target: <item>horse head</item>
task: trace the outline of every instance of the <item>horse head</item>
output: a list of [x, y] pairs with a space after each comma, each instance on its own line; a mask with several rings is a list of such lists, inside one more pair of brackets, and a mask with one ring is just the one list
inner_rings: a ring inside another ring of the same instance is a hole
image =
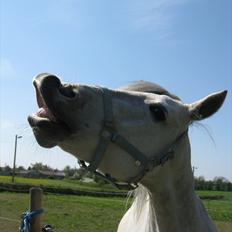
[[[171, 150], [175, 150], [175, 145], [180, 142], [187, 133], [188, 127], [193, 121], [201, 120], [210, 116], [216, 112], [222, 104], [226, 95], [226, 91], [215, 93], [208, 96], [201, 100], [191, 104], [185, 104], [177, 97], [161, 87], [155, 84], [141, 81], [117, 90], [106, 89], [98, 86], [91, 86], [76, 84], [70, 84], [62, 83], [55, 75], [46, 74], [41, 74], [34, 78], [33, 83], [36, 90], [37, 102], [40, 109], [37, 113], [29, 116], [28, 120], [33, 130], [35, 136], [39, 144], [44, 147], [49, 148], [57, 146], [80, 159], [90, 163], [94, 162], [92, 170], [98, 169], [103, 173], [108, 173], [119, 181], [128, 183], [141, 181], [147, 175], [157, 166], [162, 166], [162, 162], [172, 158], [167, 155]], [[172, 162], [182, 164], [177, 167], [184, 166], [184, 162], [190, 162], [190, 157], [181, 157], [175, 157]], [[161, 168], [156, 168], [157, 176], [162, 172], [171, 172]], [[139, 154], [128, 154], [134, 152]], [[155, 163], [150, 165], [151, 161]]]

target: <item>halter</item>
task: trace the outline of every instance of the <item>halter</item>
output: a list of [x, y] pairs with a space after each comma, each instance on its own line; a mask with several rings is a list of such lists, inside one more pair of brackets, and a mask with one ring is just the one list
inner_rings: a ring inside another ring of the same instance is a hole
[[[132, 190], [138, 187], [138, 183], [144, 176], [148, 172], [159, 165], [163, 166], [165, 162], [174, 157], [175, 153], [175, 149], [181, 141], [184, 136], [187, 135], [187, 130], [177, 137], [171, 146], [162, 153], [160, 155], [156, 155], [150, 158], [146, 156], [133, 145], [125, 138], [117, 132], [116, 127], [114, 123], [113, 110], [111, 97], [111, 93], [107, 88], [102, 88], [103, 101], [104, 113], [104, 122], [102, 130], [100, 134], [100, 139], [93, 156], [88, 166], [86, 164], [84, 160], [79, 160], [79, 165], [87, 171], [91, 172], [115, 186], [117, 188], [123, 190]], [[109, 174], [107, 173], [104, 174], [98, 171], [97, 170], [106, 152], [107, 148], [110, 143], [116, 144], [122, 149], [126, 151], [135, 161], [135, 165], [142, 168], [139, 174], [131, 178], [125, 183], [120, 182]]]

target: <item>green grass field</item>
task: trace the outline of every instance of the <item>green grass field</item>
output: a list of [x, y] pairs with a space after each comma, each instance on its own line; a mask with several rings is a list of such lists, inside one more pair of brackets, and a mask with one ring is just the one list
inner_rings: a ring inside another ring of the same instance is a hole
[[[54, 226], [56, 232], [114, 232], [117, 230], [117, 226], [126, 209], [126, 198], [103, 198], [80, 196], [66, 195], [44, 194], [43, 201], [43, 207], [45, 211], [43, 218], [43, 222], [44, 224], [48, 223]], [[19, 220], [21, 213], [28, 209], [28, 194], [3, 192], [0, 192], [0, 232], [18, 232]], [[204, 200], [203, 202], [210, 216], [212, 217], [216, 224], [219, 232], [232, 232], [232, 192], [202, 191], [198, 191], [198, 195], [202, 196], [207, 195], [222, 195], [225, 197], [220, 200]], [[48, 181], [49, 184], [61, 184], [62, 181], [55, 182], [52, 180], [39, 180], [29, 179], [32, 181]], [[24, 183], [29, 180], [17, 179], [18, 182]], [[75, 184], [64, 181], [64, 184]], [[13, 219], [17, 221], [10, 221], [5, 218]], [[87, 188], [91, 188], [88, 184]], [[83, 186], [86, 184], [80, 184]]]
[[[57, 232], [87, 232], [85, 231], [94, 232], [105, 232], [116, 231], [117, 225], [125, 210], [125, 199], [119, 199], [99, 198], [75, 196], [57, 195], [48, 194], [44, 196], [43, 203], [43, 207], [46, 212], [43, 217], [43, 223], [47, 223], [53, 225]], [[1, 204], [0, 211], [0, 232], [12, 232], [17, 231], [19, 223], [11, 222], [1, 219], [3, 217], [17, 219], [20, 217], [21, 212], [24, 212], [28, 207], [28, 194], [4, 193], [0, 193], [0, 200]]]
[[[66, 179], [61, 180], [45, 179], [27, 178], [19, 177], [15, 177], [15, 183], [18, 184], [27, 184], [37, 186], [45, 186], [61, 188], [68, 188], [75, 189], [101, 191], [107, 191], [118, 192], [118, 190], [109, 184], [100, 185], [96, 183], [84, 183], [80, 181], [76, 180]], [[0, 176], [0, 183], [11, 183], [11, 176]]]

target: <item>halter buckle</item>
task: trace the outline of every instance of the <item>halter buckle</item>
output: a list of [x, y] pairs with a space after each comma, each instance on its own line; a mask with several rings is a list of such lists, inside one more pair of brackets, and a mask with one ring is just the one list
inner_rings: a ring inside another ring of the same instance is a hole
[[81, 168], [86, 169], [87, 169], [87, 167], [84, 160], [79, 160], [78, 158], [78, 163]]
[[101, 133], [101, 137], [103, 137], [105, 139], [110, 140], [111, 138], [111, 134], [108, 130], [104, 129]]

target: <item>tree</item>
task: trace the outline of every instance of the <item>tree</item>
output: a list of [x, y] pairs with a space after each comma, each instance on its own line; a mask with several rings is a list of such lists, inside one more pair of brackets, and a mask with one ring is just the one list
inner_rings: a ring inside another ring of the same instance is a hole
[[23, 166], [19, 166], [15, 169], [18, 171], [25, 171], [25, 168]]
[[203, 176], [199, 176], [201, 177], [195, 178], [195, 189], [198, 190], [211, 190], [228, 191], [232, 191], [232, 183], [230, 181], [223, 177], [215, 177], [212, 182], [212, 180], [205, 180]]
[[8, 165], [7, 164], [4, 168], [5, 173], [6, 172], [9, 172], [9, 174], [12, 170], [10, 166]]
[[31, 170], [33, 170], [40, 171], [38, 170], [43, 171], [53, 171], [53, 169], [47, 165], [44, 165], [44, 164], [40, 162], [36, 162], [35, 164], [31, 164]]
[[198, 190], [202, 190], [206, 189], [204, 176], [200, 176], [197, 178], [195, 178], [195, 189]]
[[72, 168], [68, 165], [66, 166], [65, 167], [63, 170], [65, 174], [65, 176], [70, 177], [74, 175], [75, 173], [75, 169]]
[[216, 190], [222, 191], [226, 191], [227, 189], [227, 183], [229, 182], [226, 178], [222, 177], [215, 177], [213, 181], [214, 181], [214, 184], [216, 188]]

